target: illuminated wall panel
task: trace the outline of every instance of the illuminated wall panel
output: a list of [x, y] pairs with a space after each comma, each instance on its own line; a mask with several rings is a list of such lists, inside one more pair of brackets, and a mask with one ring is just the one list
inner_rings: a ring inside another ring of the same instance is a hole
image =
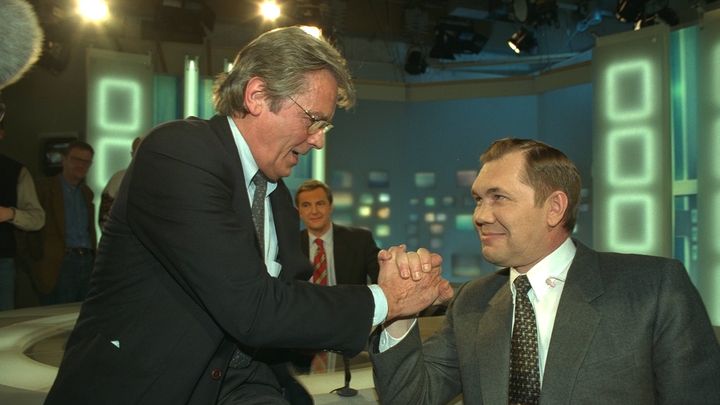
[[599, 38], [593, 57], [594, 79], [594, 129], [593, 144], [594, 246], [599, 250], [604, 250], [672, 256], [671, 144], [669, 110], [669, 79], [668, 56], [669, 34], [667, 27], [655, 26], [640, 30]]
[[720, 9], [705, 14], [700, 37], [699, 49], [705, 50], [699, 56], [700, 71], [698, 81], [705, 84], [699, 86], [700, 106], [699, 112], [700, 130], [698, 134], [698, 265], [698, 286], [714, 326], [720, 324], [720, 252], [720, 79]]
[[88, 184], [95, 192], [95, 202], [97, 210], [101, 193], [110, 177], [117, 171], [127, 167], [131, 158], [130, 151], [132, 140], [136, 137], [141, 136], [152, 126], [153, 112], [152, 104], [153, 82], [151, 59], [149, 55], [124, 53], [88, 48], [87, 53], [87, 131], [86, 141], [92, 145], [95, 150], [94, 163], [88, 175]]
[[186, 118], [190, 116], [198, 116], [199, 104], [199, 64], [198, 57], [194, 57], [186, 56], [185, 58], [183, 88], [183, 95], [184, 105], [182, 118]]

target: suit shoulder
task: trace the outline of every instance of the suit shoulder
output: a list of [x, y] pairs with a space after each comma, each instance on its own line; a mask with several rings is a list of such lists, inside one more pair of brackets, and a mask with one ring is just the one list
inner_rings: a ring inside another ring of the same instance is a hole
[[334, 230], [332, 231], [342, 233], [344, 232], [352, 235], [359, 236], [364, 236], [372, 238], [372, 232], [365, 228], [352, 226], [348, 226], [333, 224]]
[[[463, 284], [456, 290], [456, 297], [454, 301], [457, 302], [460, 307], [464, 307], [464, 302], [468, 301], [473, 303], [489, 301], [497, 292], [501, 288], [508, 285], [509, 277], [509, 272], [506, 270], [501, 270], [489, 275], [478, 278]], [[468, 305], [474, 307], [477, 305]]]
[[675, 259], [649, 255], [618, 253], [597, 253], [599, 267], [606, 273], [610, 271], [619, 275], [650, 277], [658, 277], [661, 272], [685, 271], [682, 263]]

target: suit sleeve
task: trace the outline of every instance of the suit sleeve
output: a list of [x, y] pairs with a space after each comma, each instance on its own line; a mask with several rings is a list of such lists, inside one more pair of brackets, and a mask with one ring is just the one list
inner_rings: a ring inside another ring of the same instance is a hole
[[187, 294], [210, 315], [225, 332], [241, 343], [254, 347], [328, 348], [352, 353], [362, 350], [371, 326], [374, 305], [368, 287], [346, 286], [335, 288], [320, 287], [304, 282], [286, 282], [269, 276], [258, 249], [244, 183], [233, 172], [239, 164], [236, 152], [226, 150], [212, 132], [195, 128], [165, 128], [146, 138], [133, 164], [133, 180], [129, 183], [127, 217], [131, 229]]
[[367, 231], [367, 238], [365, 244], [365, 267], [367, 275], [370, 279], [371, 284], [377, 284], [378, 280], [379, 273], [379, 269], [378, 254], [380, 250], [376, 244], [371, 233]]
[[706, 311], [698, 292], [692, 284], [683, 266], [679, 262], [672, 260], [663, 271], [663, 280], [658, 301], [658, 313], [654, 331], [653, 362], [658, 398], [657, 404], [720, 404], [720, 347], [715, 337]]
[[458, 356], [453, 329], [452, 305], [448, 310], [442, 329], [422, 344], [417, 322], [406, 337], [396, 345], [382, 353], [377, 350], [380, 332], [380, 327], [371, 337], [370, 359], [373, 365], [373, 376], [376, 390], [381, 403], [403, 405], [409, 404], [428, 405], [445, 403], [462, 393]]

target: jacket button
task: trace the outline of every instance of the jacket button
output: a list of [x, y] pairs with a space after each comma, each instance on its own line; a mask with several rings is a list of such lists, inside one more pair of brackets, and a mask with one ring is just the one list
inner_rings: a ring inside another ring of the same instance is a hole
[[221, 369], [217, 368], [213, 368], [210, 373], [210, 377], [214, 380], [218, 380], [221, 379], [222, 375], [222, 373]]

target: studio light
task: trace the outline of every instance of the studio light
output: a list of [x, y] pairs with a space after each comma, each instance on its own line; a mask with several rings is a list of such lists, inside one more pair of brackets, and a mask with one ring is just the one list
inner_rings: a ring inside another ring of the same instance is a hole
[[634, 23], [640, 20], [642, 20], [645, 7], [645, 0], [618, 0], [615, 14], [617, 19], [622, 22], [632, 22]]
[[451, 18], [444, 18], [437, 22], [435, 30], [435, 40], [429, 54], [430, 58], [454, 60], [456, 54], [476, 54], [480, 52], [486, 43], [488, 39], [478, 31], [473, 23], [467, 20]]
[[265, 20], [270, 21], [275, 21], [280, 17], [281, 13], [281, 9], [277, 2], [273, 0], [265, 0], [259, 6], [259, 13]]
[[404, 67], [406, 72], [412, 75], [418, 75], [426, 72], [427, 68], [427, 63], [423, 55], [421, 50], [417, 48], [412, 48], [408, 50]]
[[534, 34], [523, 27], [522, 27], [517, 31], [515, 32], [507, 42], [509, 47], [517, 54], [530, 52], [537, 47], [537, 41], [534, 36]]

